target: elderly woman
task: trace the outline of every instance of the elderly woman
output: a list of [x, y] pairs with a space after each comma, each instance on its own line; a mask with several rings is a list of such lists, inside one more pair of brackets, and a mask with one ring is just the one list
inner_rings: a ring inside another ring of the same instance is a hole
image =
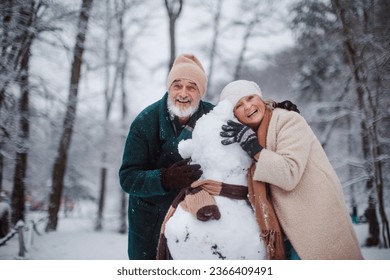
[[363, 259], [360, 249], [344, 200], [341, 184], [321, 145], [306, 121], [296, 112], [274, 108], [272, 101], [264, 101], [259, 86], [254, 82], [243, 80], [238, 80], [227, 85], [221, 92], [220, 101], [228, 99], [232, 104], [234, 113], [240, 123], [230, 121], [222, 127], [221, 136], [225, 138], [221, 143], [226, 145], [238, 142], [244, 150], [256, 161], [252, 176], [253, 182], [263, 182], [269, 189], [271, 200], [286, 240], [286, 254], [292, 258], [291, 252], [296, 252], [301, 259], [350, 259]]

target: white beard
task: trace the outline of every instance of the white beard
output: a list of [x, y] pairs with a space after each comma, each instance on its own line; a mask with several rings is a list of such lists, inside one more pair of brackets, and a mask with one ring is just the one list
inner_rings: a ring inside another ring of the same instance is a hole
[[168, 96], [167, 105], [169, 113], [173, 116], [176, 116], [181, 118], [190, 117], [197, 111], [199, 104], [199, 100], [196, 104], [192, 105], [188, 108], [182, 109], [176, 106], [175, 105], [171, 99]]

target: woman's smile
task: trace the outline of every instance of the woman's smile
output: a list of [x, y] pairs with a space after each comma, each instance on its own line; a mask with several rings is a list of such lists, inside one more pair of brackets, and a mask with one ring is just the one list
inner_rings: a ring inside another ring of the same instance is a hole
[[255, 115], [258, 111], [257, 109], [253, 110], [246, 116], [249, 118], [250, 118]]

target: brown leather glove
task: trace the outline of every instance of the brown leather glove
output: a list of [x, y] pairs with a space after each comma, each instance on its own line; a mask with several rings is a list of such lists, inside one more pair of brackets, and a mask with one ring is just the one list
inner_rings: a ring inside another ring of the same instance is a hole
[[160, 169], [161, 175], [161, 182], [166, 190], [179, 189], [183, 188], [188, 187], [195, 181], [200, 178], [203, 172], [199, 169], [202, 167], [198, 164], [187, 164], [191, 159], [185, 159], [175, 163], [169, 167]]
[[288, 100], [287, 100], [280, 102], [276, 102], [275, 106], [276, 108], [280, 108], [290, 111], [294, 111], [298, 113], [300, 113], [300, 112], [297, 107], [297, 105]]

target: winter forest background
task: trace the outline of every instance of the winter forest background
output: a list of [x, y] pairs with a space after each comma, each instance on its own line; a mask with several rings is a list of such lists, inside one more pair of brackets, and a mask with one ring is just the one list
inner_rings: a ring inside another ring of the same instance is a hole
[[97, 231], [112, 231], [127, 235], [127, 196], [120, 189], [118, 174], [125, 138], [132, 120], [144, 108], [161, 97], [166, 92], [165, 79], [174, 58], [180, 53], [194, 53], [201, 59], [209, 78], [206, 100], [215, 103], [223, 86], [235, 79], [255, 80], [260, 85], [265, 96], [280, 102], [288, 98], [296, 104], [319, 138], [343, 184], [346, 202], [354, 222], [367, 224], [363, 246], [390, 248], [389, 218], [390, 212], [390, 96], [389, 92], [390, 80], [390, 0], [317, 0], [272, 1], [260, 0], [94, 0], [1, 0], [0, 7], [0, 216], [3, 225], [0, 238], [0, 254], [9, 229], [5, 230], [9, 214], [12, 228], [19, 220], [25, 221], [31, 215], [43, 217], [45, 232], [52, 232], [71, 215], [87, 214], [88, 227]]

